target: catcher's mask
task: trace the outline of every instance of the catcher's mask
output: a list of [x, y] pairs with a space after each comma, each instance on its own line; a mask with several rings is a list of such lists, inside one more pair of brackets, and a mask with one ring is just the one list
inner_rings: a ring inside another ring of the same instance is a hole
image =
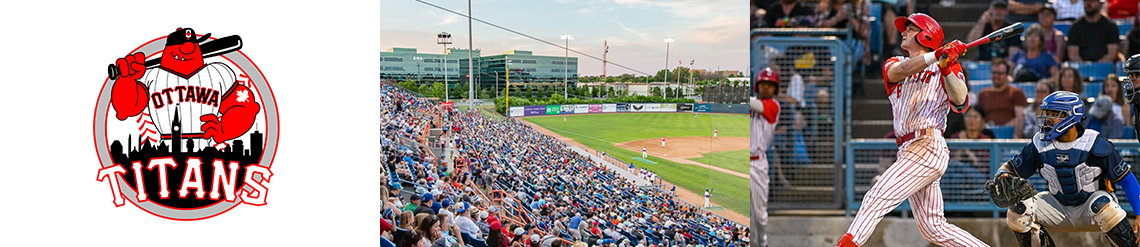
[[1084, 117], [1083, 103], [1080, 98], [1080, 96], [1075, 93], [1064, 91], [1058, 91], [1047, 96], [1040, 104], [1041, 113], [1037, 118], [1040, 129], [1041, 136], [1041, 140], [1050, 142], [1081, 122]]

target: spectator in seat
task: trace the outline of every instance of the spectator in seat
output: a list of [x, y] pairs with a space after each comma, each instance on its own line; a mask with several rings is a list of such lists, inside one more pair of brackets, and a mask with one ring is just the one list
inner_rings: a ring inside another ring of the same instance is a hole
[[1015, 126], [1015, 133], [1020, 131], [1021, 124], [1016, 121], [1021, 120], [1021, 113], [1027, 104], [1025, 93], [1018, 87], [1010, 85], [1009, 80], [1010, 65], [1001, 59], [996, 59], [991, 64], [991, 78], [993, 86], [982, 90], [978, 95], [979, 105], [986, 114], [985, 120], [996, 125], [1005, 126]]
[[1109, 18], [1116, 20], [1129, 21], [1133, 21], [1138, 13], [1138, 9], [1140, 9], [1140, 0], [1108, 0], [1107, 2], [1108, 4], [1106, 10]]
[[1055, 83], [1048, 79], [1043, 79], [1038, 81], [1034, 93], [1035, 97], [1032, 103], [1022, 111], [1023, 124], [1020, 132], [1016, 132], [1014, 138], [1032, 138], [1040, 129], [1037, 120], [1037, 113], [1039, 110], [1040, 102], [1044, 100], [1044, 98], [1055, 91], [1056, 85]]
[[[952, 158], [948, 165], [944, 179], [951, 181], [959, 181], [959, 183], [974, 184], [985, 183], [989, 169], [989, 151], [985, 149], [955, 149], [951, 151]], [[979, 107], [971, 107], [963, 114], [965, 115], [966, 129], [954, 134], [952, 139], [970, 139], [975, 140], [996, 138], [994, 134], [991, 130], [985, 128], [985, 113], [983, 109]], [[953, 193], [946, 195], [954, 200], [967, 200], [971, 193]]]
[[1126, 47], [1125, 52], [1126, 52], [1125, 57], [1130, 57], [1137, 54], [1140, 54], [1140, 31], [1137, 30], [1140, 29], [1140, 18], [1137, 21], [1133, 23], [1132, 28], [1126, 35], [1123, 46]]
[[1038, 25], [1040, 25], [1044, 31], [1045, 35], [1044, 43], [1046, 48], [1044, 49], [1052, 52], [1057, 62], [1063, 61], [1065, 57], [1066, 45], [1065, 34], [1055, 27], [1054, 23], [1057, 15], [1057, 11], [1051, 3], [1046, 3], [1040, 12], [1038, 12]]
[[[884, 26], [881, 30], [898, 30], [894, 25], [893, 19], [894, 21], [897, 16], [909, 16], [913, 11], [913, 4], [910, 4], [911, 0], [873, 0], [881, 4], [882, 14], [883, 15], [881, 19]], [[899, 33], [895, 32], [890, 32], [884, 31], [886, 38], [884, 44], [886, 44], [888, 48], [894, 48], [891, 53], [891, 56], [898, 56], [905, 55], [898, 44], [899, 40]]]
[[1058, 91], [1066, 91], [1073, 92], [1079, 95], [1083, 95], [1083, 78], [1080, 73], [1076, 68], [1068, 67], [1063, 67], [1059, 73], [1059, 77], [1055, 80], [1057, 84], [1054, 88]]
[[1094, 62], [1114, 62], [1118, 56], [1120, 39], [1117, 25], [1105, 16], [1099, 11], [1102, 3], [1098, 0], [1084, 0], [1085, 16], [1077, 20], [1069, 29], [1067, 51], [1068, 61], [1081, 62], [1087, 61]]
[[[969, 32], [967, 36], [967, 40], [975, 40], [993, 31], [1009, 25], [1006, 21], [1008, 10], [1006, 3], [1000, 0], [995, 0], [987, 11], [982, 14], [982, 15]], [[1018, 39], [1007, 39], [1003, 41], [993, 42], [977, 46], [978, 55], [976, 60], [983, 61], [989, 61], [994, 58], [1006, 58], [1017, 51], [1022, 42]]]
[[870, 51], [870, 39], [871, 29], [869, 19], [870, 21], [870, 10], [867, 2], [870, 0], [851, 0], [849, 4], [844, 6], [847, 12], [848, 22], [853, 29], [854, 40], [858, 42], [859, 45], [857, 49], [862, 52], [855, 57], [861, 57], [864, 64], [870, 64], [872, 61], [872, 55]]
[[1036, 81], [1045, 78], [1052, 78], [1058, 73], [1059, 67], [1055, 59], [1054, 54], [1046, 49], [1044, 41], [1046, 34], [1042, 26], [1035, 24], [1030, 26], [1023, 36], [1025, 40], [1021, 49], [1011, 56], [1011, 61], [1016, 64], [1013, 76], [1015, 82], [1027, 82]]
[[799, 0], [780, 0], [780, 2], [772, 5], [767, 8], [764, 18], [765, 27], [811, 27], [812, 19], [815, 14], [811, 9], [799, 3]]
[[1131, 116], [1131, 107], [1126, 107], [1123, 97], [1123, 91], [1118, 76], [1113, 73], [1109, 73], [1103, 83], [1101, 95], [1105, 95], [1108, 96], [1113, 104], [1112, 109], [1113, 115], [1121, 119], [1124, 125], [1131, 125], [1131, 118], [1126, 116]]
[[1103, 138], [1116, 139], [1123, 137], [1123, 121], [1112, 112], [1112, 108], [1114, 105], [1110, 97], [1106, 95], [1100, 95], [1092, 105], [1088, 114], [1081, 126], [1087, 126], [1088, 129], [1097, 130]]
[[848, 12], [846, 9], [846, 0], [821, 0], [817, 6], [816, 12], [816, 16], [813, 23], [815, 27], [828, 28], [846, 28], [849, 21], [847, 17]]
[[1033, 22], [1037, 21], [1037, 15], [1050, 0], [1008, 0], [1008, 9], [1010, 13], [1007, 17], [1007, 21], [1011, 23], [1022, 22]]
[[1055, 0], [1053, 4], [1057, 11], [1057, 15], [1056, 20], [1061, 21], [1074, 21], [1081, 17], [1085, 15], [1083, 0]]

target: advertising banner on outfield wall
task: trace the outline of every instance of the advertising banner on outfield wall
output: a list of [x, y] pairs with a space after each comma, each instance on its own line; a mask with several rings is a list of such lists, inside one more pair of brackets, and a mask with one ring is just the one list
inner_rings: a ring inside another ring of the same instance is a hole
[[676, 112], [677, 110], [677, 104], [673, 103], [666, 103], [661, 105], [661, 111], [664, 112]]
[[600, 104], [590, 104], [589, 107], [589, 113], [601, 113], [602, 111], [602, 105]]
[[561, 108], [561, 114], [573, 114], [574, 112], [574, 105], [562, 105]]
[[649, 112], [660, 112], [661, 110], [661, 104], [659, 103], [654, 103], [650, 104], [644, 104], [644, 111]]
[[693, 111], [693, 104], [678, 104], [677, 107], [677, 112], [686, 112]]
[[534, 116], [545, 115], [546, 113], [547, 108], [544, 106], [525, 106], [524, 109], [524, 116]]
[[561, 113], [561, 107], [558, 105], [548, 105], [545, 107], [546, 113], [544, 114], [549, 115], [557, 115]]
[[509, 109], [509, 113], [508, 115], [512, 117], [524, 116], [524, 107], [510, 107]]
[[581, 104], [579, 105], [574, 105], [574, 113], [577, 114], [582, 114], [589, 113], [589, 105]]
[[636, 103], [634, 104], [630, 104], [630, 112], [641, 112], [645, 111], [646, 104]]
[[710, 112], [712, 107], [711, 106], [710, 104], [694, 104], [693, 112]]
[[630, 110], [630, 106], [629, 104], [621, 103], [617, 103], [619, 104], [615, 104], [616, 113], [617, 112], [629, 112]]

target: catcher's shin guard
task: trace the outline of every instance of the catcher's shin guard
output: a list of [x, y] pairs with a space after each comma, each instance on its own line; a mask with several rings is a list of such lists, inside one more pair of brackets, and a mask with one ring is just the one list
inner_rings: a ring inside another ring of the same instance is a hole
[[1106, 236], [1114, 246], [1119, 247], [1136, 247], [1136, 237], [1133, 233], [1132, 228], [1127, 219], [1119, 221], [1112, 229], [1105, 233]]

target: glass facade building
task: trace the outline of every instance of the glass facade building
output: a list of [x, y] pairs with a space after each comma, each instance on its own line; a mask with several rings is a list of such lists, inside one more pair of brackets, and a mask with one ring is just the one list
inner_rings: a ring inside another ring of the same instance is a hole
[[[511, 87], [528, 86], [561, 86], [564, 80], [572, 87], [577, 83], [578, 58], [572, 57], [534, 55], [531, 51], [514, 50], [495, 55], [481, 56], [479, 49], [473, 51], [476, 74], [475, 83], [481, 88], [500, 90], [506, 87], [506, 73], [510, 72]], [[443, 82], [444, 54], [419, 53], [416, 48], [392, 48], [385, 52], [381, 52], [381, 78], [396, 81], [414, 80], [420, 82]], [[467, 82], [468, 67], [467, 50], [450, 48], [446, 52], [447, 82], [452, 83]]]

